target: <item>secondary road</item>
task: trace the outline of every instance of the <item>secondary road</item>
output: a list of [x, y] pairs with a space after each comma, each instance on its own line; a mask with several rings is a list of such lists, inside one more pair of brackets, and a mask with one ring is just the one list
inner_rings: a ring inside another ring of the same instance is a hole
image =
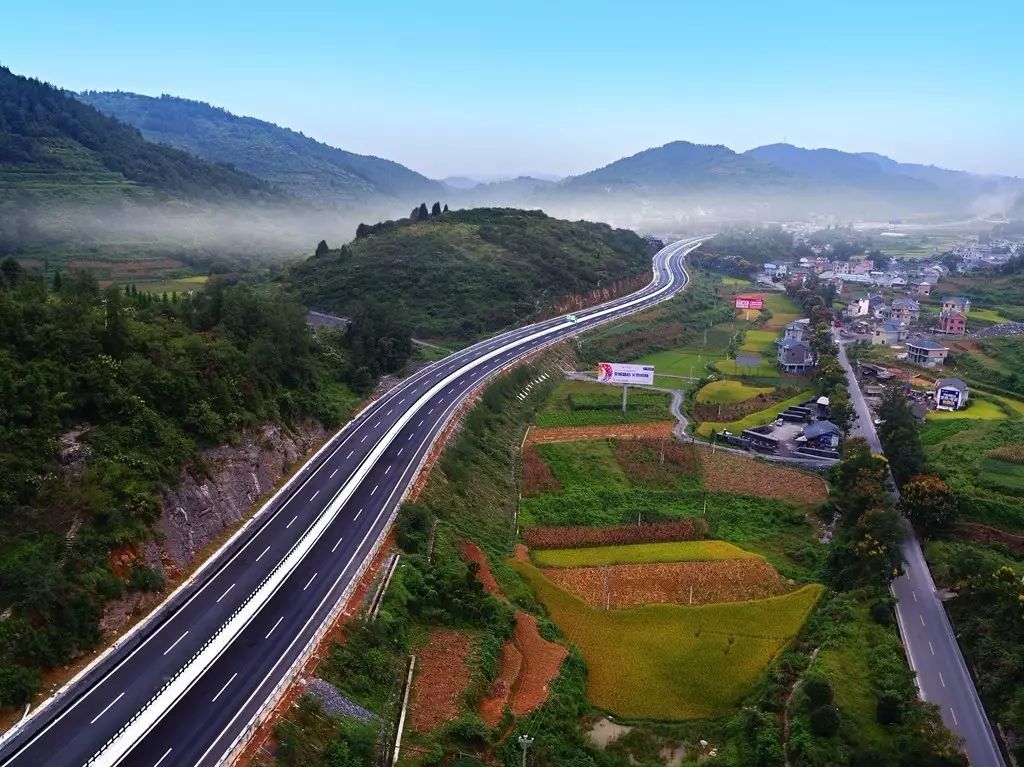
[[218, 553], [191, 585], [172, 596], [144, 626], [0, 743], [0, 767], [37, 767], [41, 765], [214, 765], [230, 751], [360, 571], [435, 440], [456, 409], [481, 382], [544, 346], [672, 297], [688, 283], [683, 258], [706, 237], [672, 243], [654, 256], [652, 283], [635, 294], [584, 311], [513, 330], [461, 350], [417, 372], [360, 413], [295, 478], [257, 520]]
[[[922, 699], [939, 706], [944, 721], [950, 730], [964, 739], [964, 748], [972, 767], [1003, 767], [1004, 760], [956, 639], [946, 612], [938, 595], [919, 542], [911, 526], [905, 523], [906, 535], [903, 550], [906, 572], [892, 582], [891, 589], [897, 601], [896, 612], [909, 663], [917, 675], [916, 680]], [[842, 343], [839, 343], [839, 360], [847, 374], [850, 395], [857, 417], [852, 434], [866, 439], [873, 453], [884, 454], [872, 417]]]

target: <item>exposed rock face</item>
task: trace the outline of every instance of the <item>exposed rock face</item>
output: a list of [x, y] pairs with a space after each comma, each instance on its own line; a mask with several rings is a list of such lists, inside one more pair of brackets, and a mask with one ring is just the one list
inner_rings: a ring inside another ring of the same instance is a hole
[[274, 487], [293, 466], [313, 446], [327, 437], [329, 433], [318, 423], [290, 430], [275, 424], [267, 424], [258, 431], [244, 434], [239, 446], [227, 445], [202, 451], [200, 465], [206, 466], [205, 474], [183, 469], [179, 488], [165, 493], [162, 513], [156, 527], [162, 537], [166, 563], [179, 568], [186, 566], [198, 552], [227, 528], [237, 523], [249, 513], [254, 502]]

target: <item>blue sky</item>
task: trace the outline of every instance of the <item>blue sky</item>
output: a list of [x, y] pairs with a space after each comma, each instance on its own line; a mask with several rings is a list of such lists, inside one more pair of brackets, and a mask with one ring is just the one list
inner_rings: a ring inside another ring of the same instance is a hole
[[852, 2], [645, 2], [638, 0], [575, 2], [303, 2], [190, 2], [32, 2], [6, 2], [0, 27], [0, 62], [20, 74], [32, 75], [70, 89], [117, 89], [195, 98], [287, 126], [342, 148], [395, 159], [431, 176], [582, 172], [645, 148], [678, 139], [725, 144], [737, 150], [785, 140], [798, 145], [882, 152], [896, 158], [982, 172], [1024, 175], [1024, 59], [1021, 55], [1024, 1]]

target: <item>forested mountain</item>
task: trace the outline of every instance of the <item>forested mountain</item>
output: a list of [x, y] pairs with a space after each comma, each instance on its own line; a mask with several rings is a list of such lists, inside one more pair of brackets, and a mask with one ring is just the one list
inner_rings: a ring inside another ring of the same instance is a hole
[[360, 155], [330, 146], [299, 133], [256, 118], [240, 116], [202, 102], [164, 95], [158, 98], [120, 91], [114, 92], [86, 92], [76, 95], [80, 100], [140, 130], [147, 139], [181, 149], [211, 161], [229, 164], [279, 187], [294, 195], [324, 203], [373, 203], [386, 198], [408, 201], [437, 197], [443, 186], [396, 162], [371, 156]]
[[48, 84], [13, 74], [9, 69], [0, 67], [0, 198], [21, 197], [51, 199], [112, 197], [145, 198], [159, 195], [220, 201], [270, 199], [276, 196], [267, 184], [235, 169], [213, 164], [171, 147], [156, 145], [144, 139], [139, 131], [105, 115]]
[[362, 228], [356, 240], [338, 250], [324, 250], [288, 271], [283, 280], [311, 307], [346, 314], [360, 307], [383, 305], [395, 307], [419, 335], [469, 338], [546, 313], [563, 297], [609, 287], [616, 281], [650, 272], [650, 251], [646, 242], [632, 232], [581, 221], [571, 222], [551, 218], [538, 211], [485, 208], [439, 213], [419, 221], [410, 219]]
[[139, 561], [126, 572], [115, 572], [112, 553], [130, 551], [152, 536], [152, 527], [161, 512], [161, 491], [177, 486], [183, 466], [195, 460], [199, 448], [236, 440], [243, 429], [274, 423], [320, 422], [329, 427], [339, 425], [380, 374], [403, 368], [410, 351], [409, 330], [381, 315], [360, 318], [345, 334], [331, 329], [310, 334], [303, 307], [275, 292], [214, 279], [203, 291], [168, 298], [112, 285], [102, 290], [87, 272], [75, 272], [49, 284], [8, 258], [0, 266], [0, 530], [0, 708], [24, 704], [38, 686], [38, 670], [65, 663], [100, 640], [99, 620], [105, 603], [129, 591], [160, 588], [163, 572]]

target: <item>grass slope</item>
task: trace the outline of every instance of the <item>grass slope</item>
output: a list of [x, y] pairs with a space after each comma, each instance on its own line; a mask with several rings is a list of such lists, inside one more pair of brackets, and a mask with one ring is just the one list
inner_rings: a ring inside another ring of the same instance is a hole
[[712, 431], [719, 431], [726, 429], [737, 435], [744, 429], [766, 424], [771, 421], [781, 412], [791, 406], [798, 405], [807, 400], [811, 393], [810, 391], [805, 391], [791, 398], [778, 403], [770, 408], [749, 415], [740, 420], [728, 423], [704, 422], [700, 424], [696, 431], [699, 436], [709, 437]]
[[596, 610], [546, 579], [539, 570], [527, 563], [517, 561], [513, 566], [529, 584], [561, 631], [580, 648], [588, 664], [587, 691], [590, 701], [598, 707], [627, 718], [670, 720], [720, 717], [730, 712], [750, 693], [769, 664], [800, 629], [824, 588], [818, 585], [809, 585], [782, 597], [748, 602], [689, 607], [654, 605], [615, 611]]

